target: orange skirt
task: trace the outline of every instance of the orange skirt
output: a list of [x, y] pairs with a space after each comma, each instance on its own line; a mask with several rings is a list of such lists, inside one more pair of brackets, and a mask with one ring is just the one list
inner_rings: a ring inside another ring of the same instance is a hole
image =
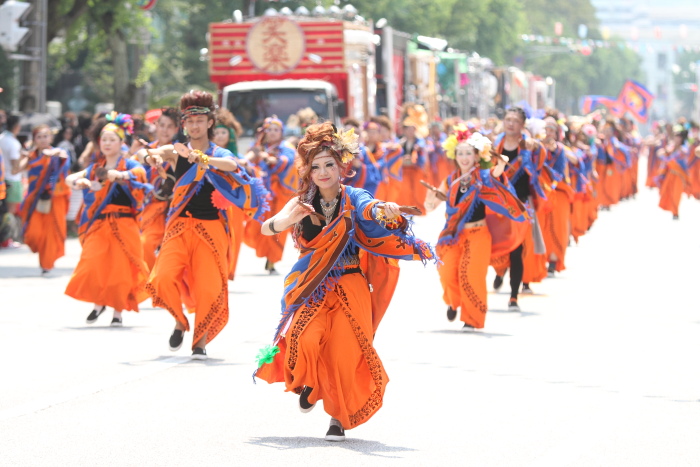
[[398, 260], [379, 256], [371, 254], [361, 249], [360, 254], [360, 266], [368, 282], [372, 286], [371, 295], [373, 332], [376, 333], [378, 327], [389, 306], [392, 299], [398, 282], [400, 270]]
[[244, 228], [246, 217], [243, 211], [236, 207], [230, 207], [227, 212], [230, 235], [232, 240], [231, 247], [232, 249], [229, 262], [229, 280], [233, 280], [235, 276], [235, 272], [242, 242], [243, 242], [244, 232]]
[[[148, 268], [143, 259], [143, 251], [140, 239], [138, 222], [132, 217], [116, 217], [111, 213], [106, 213], [106, 218], [95, 221], [83, 238], [81, 258], [65, 290], [66, 295], [82, 301], [113, 307], [117, 311], [138, 311], [138, 304], [148, 298], [145, 286], [148, 275]], [[109, 205], [106, 210], [113, 207]]]
[[143, 247], [143, 256], [149, 268], [152, 269], [155, 263], [156, 257], [156, 252], [160, 246], [164, 237], [166, 218], [169, 203], [165, 201], [151, 200], [144, 208], [139, 218], [141, 233], [141, 239]]
[[345, 429], [354, 428], [369, 420], [382, 406], [384, 393], [389, 379], [373, 346], [373, 333], [370, 295], [366, 279], [360, 274], [354, 273], [341, 276], [333, 290], [328, 292], [322, 302], [310, 304], [297, 310], [287, 333], [278, 343], [280, 350], [272, 363], [264, 365], [259, 369], [256, 376], [270, 383], [285, 382], [286, 390], [299, 394], [305, 386], [314, 388], [308, 399], [311, 404], [322, 400], [325, 412], [340, 421]]
[[414, 166], [403, 167], [403, 178], [400, 190], [395, 200], [390, 199], [386, 201], [395, 201], [398, 205], [416, 206], [424, 213], [426, 212], [424, 204], [426, 198], [427, 190], [419, 181], [427, 179], [424, 169]]
[[568, 196], [565, 192], [558, 190], [549, 193], [549, 198], [551, 201], [551, 209], [547, 212], [537, 211], [547, 252], [547, 258], [556, 257], [556, 271], [561, 271], [565, 269], [565, 259], [566, 249], [568, 245], [570, 230], [571, 204]]
[[571, 233], [577, 243], [578, 243], [578, 239], [586, 233], [589, 227], [589, 206], [587, 205], [588, 201], [582, 198], [577, 198], [572, 202], [571, 225]]
[[228, 274], [227, 253], [230, 241], [220, 220], [202, 220], [189, 217], [180, 217], [167, 231], [160, 251], [146, 288], [153, 300], [153, 306], [167, 309], [174, 318], [189, 331], [190, 327], [189, 322], [183, 311], [182, 303], [187, 303], [190, 312], [195, 313], [195, 326], [193, 340], [193, 347], [206, 333], [207, 343], [214, 339], [227, 323], [229, 314], [228, 297]]
[[27, 225], [24, 235], [24, 241], [33, 253], [39, 253], [39, 262], [42, 269], [48, 270], [53, 269], [56, 260], [64, 256], [65, 252], [65, 243], [67, 231], [66, 217], [68, 210], [68, 198], [65, 196], [54, 196], [51, 200], [51, 211], [46, 215], [35, 210], [32, 214]]
[[596, 161], [596, 169], [599, 177], [598, 184], [598, 198], [600, 206], [611, 206], [618, 203], [620, 199], [621, 187], [621, 174], [614, 166], [614, 164], [604, 164]]
[[547, 263], [545, 254], [537, 254], [535, 251], [535, 243], [533, 237], [533, 227], [530, 223], [528, 234], [525, 236], [525, 240], [523, 243], [523, 251], [522, 255], [523, 259], [523, 283], [535, 283], [540, 282], [547, 277]]
[[677, 216], [679, 212], [679, 206], [682, 195], [684, 192], [684, 187], [683, 180], [677, 175], [669, 171], [664, 178], [659, 189], [660, 197], [659, 207], [664, 210], [672, 212], [673, 214]]
[[476, 328], [484, 328], [487, 306], [487, 294], [486, 277], [490, 261], [491, 243], [491, 235], [486, 225], [462, 230], [455, 244], [438, 246], [437, 252], [442, 264], [438, 268], [441, 283], [444, 291], [443, 298], [446, 304], [454, 309], [460, 309], [460, 319], [465, 323]]
[[[261, 223], [250, 219], [245, 225], [243, 232], [243, 241], [246, 245], [255, 250], [256, 256], [261, 258], [265, 258], [273, 264], [279, 262], [282, 258], [289, 229], [279, 234], [271, 236], [263, 235], [261, 231]], [[280, 198], [278, 195], [271, 203], [271, 208], [265, 219], [279, 213], [289, 200], [289, 198]]]

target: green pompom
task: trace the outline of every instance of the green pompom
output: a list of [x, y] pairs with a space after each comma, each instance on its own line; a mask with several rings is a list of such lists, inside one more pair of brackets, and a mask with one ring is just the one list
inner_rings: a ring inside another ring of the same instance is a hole
[[262, 349], [258, 352], [258, 354], [256, 358], [259, 369], [264, 364], [268, 364], [273, 362], [276, 354], [280, 352], [280, 350], [278, 346], [267, 345]]

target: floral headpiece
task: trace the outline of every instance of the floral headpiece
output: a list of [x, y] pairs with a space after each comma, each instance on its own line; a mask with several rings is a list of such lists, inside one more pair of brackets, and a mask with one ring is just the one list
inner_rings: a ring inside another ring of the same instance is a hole
[[492, 143], [490, 139], [480, 133], [476, 132], [471, 135], [467, 141], [467, 145], [468, 144], [475, 148], [478, 152], [480, 159], [479, 163], [481, 168], [486, 169], [492, 167], [491, 154]]
[[131, 135], [133, 132], [133, 121], [130, 114], [121, 114], [113, 111], [105, 117], [108, 123], [104, 126], [100, 133], [100, 135], [108, 131], [112, 131], [118, 135], [123, 141], [126, 135]]
[[331, 149], [337, 153], [340, 157], [342, 162], [346, 164], [352, 161], [360, 153], [359, 140], [359, 136], [355, 133], [354, 128], [346, 131], [336, 129], [334, 124], [334, 133], [332, 142], [322, 145]]
[[429, 135], [428, 120], [428, 113], [422, 105], [410, 105], [406, 110], [406, 116], [402, 122], [403, 126], [410, 126], [415, 127], [417, 135], [423, 138], [427, 137]]
[[454, 126], [453, 129], [453, 133], [443, 142], [442, 146], [446, 153], [446, 157], [454, 160], [456, 157], [455, 151], [457, 146], [459, 143], [467, 141], [471, 135], [470, 130], [462, 123]]

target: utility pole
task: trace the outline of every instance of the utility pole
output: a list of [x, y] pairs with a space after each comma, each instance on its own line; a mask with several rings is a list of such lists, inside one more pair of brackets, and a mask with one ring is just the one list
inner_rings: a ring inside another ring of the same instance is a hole
[[47, 22], [48, 0], [35, 0], [31, 2], [33, 7], [25, 24], [32, 30], [27, 41], [22, 50], [23, 54], [10, 55], [10, 58], [22, 60], [20, 75], [20, 97], [19, 101], [20, 111], [27, 113], [35, 112], [46, 113], [47, 61]]

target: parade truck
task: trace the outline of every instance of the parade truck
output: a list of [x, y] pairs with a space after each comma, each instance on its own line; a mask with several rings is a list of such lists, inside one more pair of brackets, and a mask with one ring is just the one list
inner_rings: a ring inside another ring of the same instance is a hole
[[[320, 119], [340, 124], [341, 118], [349, 116], [363, 121], [375, 113], [376, 81], [375, 83], [373, 28], [363, 20], [348, 21], [334, 18], [274, 14], [236, 21], [209, 24], [209, 67], [211, 80], [218, 86], [221, 105], [233, 112], [243, 127], [242, 148], [252, 141], [257, 127], [264, 118], [274, 114], [284, 122], [294, 122], [288, 118], [303, 108], [312, 108]], [[296, 129], [292, 126], [287, 132], [293, 134]]]

